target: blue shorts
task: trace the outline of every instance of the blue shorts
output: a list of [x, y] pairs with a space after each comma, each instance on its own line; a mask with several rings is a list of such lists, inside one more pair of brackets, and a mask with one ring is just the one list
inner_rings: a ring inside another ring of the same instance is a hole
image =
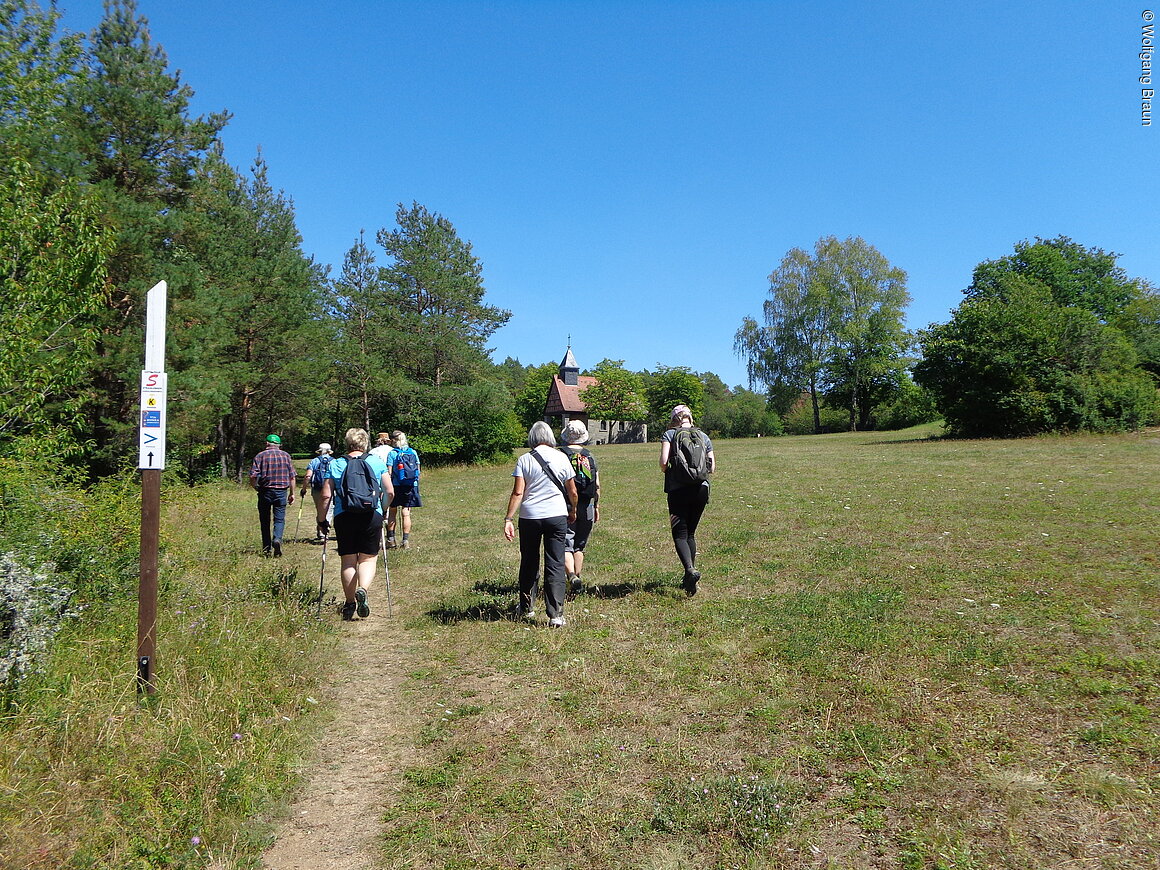
[[422, 506], [417, 480], [413, 483], [407, 484], [396, 484], [394, 488], [394, 496], [389, 507], [398, 508], [417, 508]]

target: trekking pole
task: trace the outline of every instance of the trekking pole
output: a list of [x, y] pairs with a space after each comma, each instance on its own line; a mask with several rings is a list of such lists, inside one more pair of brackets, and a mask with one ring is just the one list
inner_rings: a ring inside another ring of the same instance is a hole
[[384, 567], [384, 576], [387, 594], [388, 604], [388, 618], [393, 617], [393, 608], [389, 572], [389, 568], [387, 562], [387, 552], [385, 542], [385, 525], [380, 537], [383, 555]]
[[300, 506], [297, 517], [294, 539], [298, 542], [300, 527], [304, 504], [304, 496], [300, 495]]
[[324, 591], [324, 586], [325, 568], [328, 534], [324, 533], [322, 536], [322, 547], [321, 564], [319, 592], [317, 601], [316, 618], [320, 618], [321, 612], [321, 607]]

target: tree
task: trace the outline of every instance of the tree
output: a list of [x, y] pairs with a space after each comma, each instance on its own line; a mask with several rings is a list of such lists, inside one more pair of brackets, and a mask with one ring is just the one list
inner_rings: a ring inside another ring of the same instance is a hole
[[548, 362], [537, 366], [529, 366], [522, 387], [514, 399], [513, 408], [519, 423], [526, 431], [537, 421], [544, 419], [544, 410], [552, 379], [558, 372], [558, 363]]
[[112, 238], [101, 222], [97, 204], [71, 183], [60, 183], [52, 193], [43, 196], [44, 180], [23, 160], [11, 158], [0, 176], [0, 310], [4, 311], [4, 339], [0, 344], [0, 441], [21, 435], [53, 436], [54, 450], [75, 450], [84, 430], [79, 419], [88, 384], [86, 364], [98, 337], [98, 315], [107, 302], [104, 291], [105, 264]]
[[658, 370], [654, 373], [646, 390], [649, 413], [650, 429], [658, 434], [668, 428], [670, 420], [672, 408], [679, 404], [686, 404], [693, 413], [694, 420], [700, 420], [704, 405], [704, 386], [699, 377], [686, 367], [674, 367], [658, 366]]
[[40, 177], [51, 183], [65, 173], [67, 147], [62, 141], [62, 111], [66, 89], [76, 75], [75, 63], [81, 55], [80, 40], [75, 36], [57, 37], [55, 32], [60, 13], [54, 8], [44, 11], [24, 0], [0, 0], [0, 159], [6, 166], [11, 158], [20, 158], [30, 166], [23, 174], [25, 186], [33, 178]]
[[213, 390], [197, 394], [214, 413], [215, 449], [223, 473], [242, 477], [248, 453], [255, 447], [251, 433], [254, 424], [279, 431], [298, 425], [309, 425], [318, 412], [323, 377], [332, 362], [325, 349], [334, 345], [325, 332], [319, 295], [324, 276], [321, 269], [303, 254], [292, 207], [285, 194], [272, 188], [264, 159], [257, 155], [248, 182], [215, 153], [196, 186], [181, 234], [182, 250], [196, 261], [196, 275], [175, 302], [181, 350], [175, 361], [177, 383], [192, 390]]
[[849, 427], [852, 432], [868, 426], [874, 401], [884, 399], [880, 385], [896, 383], [896, 375], [910, 362], [903, 357], [913, 340], [903, 326], [904, 311], [910, 300], [906, 287], [906, 272], [890, 264], [878, 250], [857, 236], [838, 241], [834, 236], [820, 240], [815, 250], [818, 279], [831, 303], [833, 339], [827, 363], [830, 396], [845, 404], [849, 411]]
[[827, 357], [834, 342], [833, 326], [834, 306], [827, 287], [818, 278], [821, 240], [816, 247], [819, 257], [812, 257], [800, 248], [792, 248], [769, 277], [769, 297], [763, 305], [764, 328], [751, 318], [746, 318], [735, 336], [734, 351], [746, 359], [751, 389], [758, 383], [765, 385], [775, 404], [786, 410], [804, 393], [809, 394], [814, 414], [816, 432], [820, 427], [820, 380]]
[[[188, 112], [193, 90], [168, 71], [165, 51], [152, 43], [146, 19], [137, 15], [135, 0], [107, 0], [104, 18], [91, 37], [83, 75], [69, 83], [63, 113], [67, 123], [67, 140], [76, 157], [76, 175], [100, 197], [107, 223], [116, 229], [116, 245], [108, 261], [109, 304], [104, 311], [102, 328], [92, 361], [93, 400], [89, 408], [90, 426], [96, 443], [92, 470], [97, 474], [111, 471], [131, 434], [131, 408], [136, 399], [135, 381], [140, 365], [143, 295], [160, 277], [183, 274], [182, 250], [175, 242], [199, 164], [230, 117], [224, 112], [191, 119]], [[175, 279], [171, 291], [182, 293]]]
[[890, 264], [883, 255], [861, 238], [853, 237], [841, 241], [831, 236], [817, 240], [812, 255], [799, 248], [789, 250], [769, 279], [769, 296], [763, 307], [765, 326], [747, 317], [735, 336], [734, 350], [746, 360], [751, 385], [764, 384], [774, 405], [785, 412], [807, 393], [812, 407], [815, 433], [821, 429], [821, 403], [823, 397], [847, 407], [850, 430], [867, 427], [877, 392], [897, 381], [896, 375], [907, 363], [903, 356], [911, 341], [901, 322], [909, 297], [905, 289], [906, 273]]
[[[722, 394], [711, 389], [706, 385], [705, 407], [700, 424], [703, 429], [720, 437], [735, 438], [782, 434], [781, 418], [770, 406], [766, 396], [739, 386]], [[711, 375], [719, 384], [720, 379]]]
[[1139, 356], [1140, 366], [1160, 382], [1160, 291], [1143, 281], [1137, 280], [1138, 295], [1124, 306], [1108, 323], [1121, 331], [1134, 346]]
[[596, 379], [595, 383], [580, 392], [579, 397], [585, 404], [588, 416], [593, 419], [623, 422], [638, 422], [644, 420], [647, 413], [640, 377], [624, 369], [622, 360], [603, 359], [595, 368], [592, 374]]
[[953, 433], [970, 436], [1016, 436], [1052, 431], [1115, 431], [1143, 426], [1157, 416], [1157, 392], [1152, 379], [1137, 365], [1138, 355], [1120, 331], [1101, 323], [1096, 313], [1081, 307], [1058, 305], [1042, 281], [1010, 272], [997, 278], [994, 293], [972, 296], [960, 304], [947, 324], [933, 326], [922, 334], [923, 358], [915, 368], [915, 381], [929, 391]]
[[395, 318], [376, 266], [373, 252], [368, 248], [361, 230], [359, 238], [346, 254], [340, 275], [334, 285], [336, 297], [331, 313], [337, 328], [336, 364], [340, 382], [349, 390], [360, 412], [359, 425], [371, 432], [371, 408], [383, 400], [390, 374], [396, 368], [390, 363], [402, 349], [396, 345]]
[[1021, 276], [1032, 280], [1048, 289], [1052, 300], [1056, 305], [1090, 311], [1106, 322], [1124, 309], [1141, 291], [1141, 282], [1129, 278], [1124, 270], [1115, 263], [1117, 255], [1095, 247], [1087, 248], [1062, 235], [1050, 240], [1037, 237], [1034, 244], [1025, 240], [1016, 244], [1014, 253], [1000, 259], [981, 263], [975, 268], [971, 284], [964, 292], [967, 299], [986, 298], [1006, 299], [1007, 287], [1018, 286], [1006, 280], [1011, 276]]
[[490, 367], [486, 340], [512, 316], [510, 312], [483, 303], [482, 267], [469, 242], [461, 240], [450, 221], [415, 202], [408, 208], [400, 204], [396, 213], [397, 229], [381, 229], [376, 237], [391, 262], [380, 272], [388, 303], [399, 318], [399, 329], [407, 336], [406, 353], [396, 362], [410, 380], [438, 387], [445, 383], [468, 383]]

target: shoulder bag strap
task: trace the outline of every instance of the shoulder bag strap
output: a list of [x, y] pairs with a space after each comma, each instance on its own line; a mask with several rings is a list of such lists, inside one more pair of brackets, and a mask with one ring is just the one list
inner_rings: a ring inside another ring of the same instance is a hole
[[567, 503], [567, 494], [563, 484], [551, 471], [549, 465], [537, 451], [533, 448], [530, 452], [539, 463], [547, 477], [554, 483], [564, 496]]

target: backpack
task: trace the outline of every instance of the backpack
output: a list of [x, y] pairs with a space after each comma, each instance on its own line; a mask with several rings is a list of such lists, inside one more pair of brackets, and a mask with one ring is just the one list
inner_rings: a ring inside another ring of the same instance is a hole
[[413, 484], [419, 477], [419, 462], [416, 452], [408, 446], [396, 452], [395, 458], [392, 467], [392, 479], [394, 484]]
[[343, 510], [355, 513], [370, 513], [375, 511], [381, 500], [381, 491], [380, 482], [371, 465], [367, 462], [364, 453], [364, 457], [347, 457], [347, 463], [340, 482], [340, 492], [343, 502]]
[[329, 466], [333, 459], [332, 455], [325, 455], [320, 458], [318, 466], [311, 478], [311, 485], [312, 489], [321, 489], [329, 475]]
[[575, 475], [575, 484], [579, 501], [590, 501], [596, 496], [596, 474], [590, 454], [586, 450], [576, 451], [567, 450]]
[[669, 459], [669, 469], [675, 481], [681, 485], [695, 485], [705, 482], [708, 477], [708, 464], [707, 435], [697, 428], [678, 428], [671, 443], [671, 449]]

